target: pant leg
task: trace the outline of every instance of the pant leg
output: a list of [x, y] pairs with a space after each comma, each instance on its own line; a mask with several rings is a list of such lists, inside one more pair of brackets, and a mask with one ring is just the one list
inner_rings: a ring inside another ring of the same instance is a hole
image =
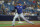
[[18, 16], [19, 16], [18, 13], [16, 13], [12, 22], [13, 25], [15, 25], [15, 21]]
[[22, 19], [29, 23], [30, 21], [26, 19], [23, 15], [23, 13], [21, 13], [20, 16]]
[[21, 21], [19, 16], [18, 19], [20, 21]]

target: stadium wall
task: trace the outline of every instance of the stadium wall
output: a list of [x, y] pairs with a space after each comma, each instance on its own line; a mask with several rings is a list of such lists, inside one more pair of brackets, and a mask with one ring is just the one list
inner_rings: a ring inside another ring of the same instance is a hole
[[[0, 21], [12, 21], [14, 16], [10, 16], [6, 15], [7, 16], [0, 16]], [[25, 16], [26, 19], [31, 20], [40, 20], [40, 16]], [[20, 19], [23, 21], [23, 19], [21, 17]], [[17, 19], [16, 19], [17, 21], [19, 20]]]

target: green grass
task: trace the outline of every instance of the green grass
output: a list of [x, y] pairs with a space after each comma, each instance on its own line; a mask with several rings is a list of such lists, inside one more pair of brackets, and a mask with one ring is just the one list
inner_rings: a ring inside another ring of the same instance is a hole
[[0, 26], [11, 26], [11, 24], [0, 24]]
[[[0, 26], [12, 26], [12, 25], [12, 21], [0, 21]], [[14, 24], [17, 25], [31, 25], [29, 24]], [[33, 23], [40, 23], [40, 21], [33, 21]], [[11, 24], [3, 24], [5, 23], [11, 23]], [[21, 22], [28, 23], [24, 21], [23, 21]], [[18, 23], [18, 21], [14, 22], [17, 23]]]

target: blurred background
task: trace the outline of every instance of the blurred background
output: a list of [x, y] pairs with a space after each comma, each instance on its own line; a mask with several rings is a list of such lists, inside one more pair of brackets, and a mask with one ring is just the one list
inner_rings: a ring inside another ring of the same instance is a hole
[[[38, 20], [40, 20], [40, 0], [0, 0], [0, 21], [2, 19], [3, 21], [2, 17], [4, 16], [14, 16], [14, 12], [12, 11], [15, 9], [14, 6], [18, 5], [15, 3], [20, 2], [21, 2], [21, 3], [23, 6], [25, 2], [26, 5], [26, 7], [27, 8], [23, 9], [24, 16], [27, 16], [32, 17], [27, 19]], [[3, 18], [5, 19], [7, 17]], [[13, 17], [10, 17], [11, 18]], [[34, 17], [34, 18], [33, 19], [33, 17]], [[8, 18], [9, 18], [9, 17], [8, 17]]]

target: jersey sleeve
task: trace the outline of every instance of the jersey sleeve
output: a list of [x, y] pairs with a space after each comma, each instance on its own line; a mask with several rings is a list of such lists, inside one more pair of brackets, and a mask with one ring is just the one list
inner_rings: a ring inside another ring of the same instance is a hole
[[14, 8], [17, 9], [16, 5]]

